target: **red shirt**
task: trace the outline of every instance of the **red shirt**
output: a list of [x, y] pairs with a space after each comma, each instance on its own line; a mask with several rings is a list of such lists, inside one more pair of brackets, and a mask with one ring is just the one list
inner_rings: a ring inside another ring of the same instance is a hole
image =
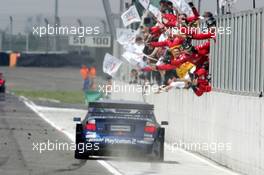
[[180, 46], [184, 41], [184, 38], [182, 37], [176, 37], [172, 40], [168, 39], [164, 41], [158, 42], [152, 42], [149, 44], [153, 47], [162, 47], [169, 46], [167, 47], [172, 48], [176, 46]]
[[1, 79], [0, 80], [0, 85], [4, 85], [5, 84], [5, 80]]
[[161, 65], [157, 65], [156, 68], [158, 70], [164, 70], [168, 71], [171, 70], [175, 70], [176, 68], [176, 66], [169, 64], [163, 64]]
[[187, 17], [186, 21], [190, 23], [191, 22], [197, 21], [198, 20], [200, 15], [195, 7], [192, 7], [192, 11], [194, 15], [189, 17]]
[[167, 27], [175, 27], [177, 23], [177, 16], [173, 14], [163, 14], [162, 17], [168, 21], [167, 23], [162, 23]]
[[208, 41], [204, 43], [199, 45], [195, 46], [195, 48], [198, 52], [199, 54], [204, 56], [208, 54], [209, 54], [210, 50], [210, 41]]
[[177, 68], [181, 66], [183, 63], [188, 62], [192, 63], [193, 64], [198, 68], [202, 67], [205, 62], [208, 61], [208, 56], [205, 56], [197, 54], [191, 54], [191, 55], [183, 53], [184, 54], [181, 54], [178, 58], [171, 60], [171, 64], [177, 67]]

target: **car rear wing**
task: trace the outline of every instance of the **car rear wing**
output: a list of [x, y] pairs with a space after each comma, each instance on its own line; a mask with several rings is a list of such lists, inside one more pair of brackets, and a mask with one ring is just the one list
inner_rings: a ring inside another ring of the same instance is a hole
[[100, 102], [90, 102], [88, 107], [101, 108], [107, 108], [124, 109], [130, 109], [147, 110], [154, 110], [154, 105], [148, 104], [146, 103], [142, 104], [144, 103], [116, 103], [110, 102], [112, 103]]

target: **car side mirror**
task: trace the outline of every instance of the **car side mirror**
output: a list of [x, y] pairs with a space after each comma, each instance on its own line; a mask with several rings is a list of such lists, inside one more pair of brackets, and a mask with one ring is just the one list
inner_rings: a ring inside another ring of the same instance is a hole
[[169, 125], [168, 121], [161, 121], [161, 125], [165, 126], [163, 125]]
[[81, 118], [79, 117], [74, 117], [73, 120], [75, 122], [81, 122]]

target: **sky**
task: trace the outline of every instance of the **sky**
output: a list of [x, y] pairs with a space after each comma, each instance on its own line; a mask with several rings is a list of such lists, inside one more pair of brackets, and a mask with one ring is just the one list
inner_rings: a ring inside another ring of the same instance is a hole
[[[54, 4], [55, 0], [0, 0], [0, 29], [4, 30], [8, 28], [9, 24], [9, 16], [13, 16], [14, 26], [14, 32], [25, 31], [25, 24], [29, 17], [33, 17], [33, 22], [37, 15], [43, 22], [43, 18], [53, 19], [54, 11]], [[102, 0], [59, 0], [59, 15], [62, 19], [62, 23], [76, 23], [76, 19], [79, 18], [83, 20], [85, 24], [86, 23], [100, 22], [101, 19], [105, 20], [105, 14], [103, 9]], [[237, 1], [233, 8], [234, 11], [240, 11], [245, 10], [252, 9], [252, 0], [234, 0]], [[216, 0], [201, 0], [201, 10], [216, 12]], [[119, 0], [108, 0], [110, 1], [113, 12], [117, 13], [119, 10]], [[264, 0], [256, 0], [256, 7], [264, 7]], [[192, 0], [197, 4], [197, 0]]]
[[[53, 20], [55, 0], [0, 0], [0, 29], [4, 29], [8, 27], [9, 23], [9, 16], [13, 16], [14, 26], [14, 32], [20, 30], [24, 30], [24, 25], [28, 18], [31, 17], [36, 18], [36, 16], [43, 18], [47, 17], [48, 19]], [[99, 21], [99, 19], [105, 19], [105, 15], [102, 4], [101, 0], [59, 0], [59, 15], [63, 23], [75, 23], [77, 18], [81, 18], [82, 20], [95, 21]], [[117, 12], [119, 9], [119, 0], [110, 0], [113, 12]]]

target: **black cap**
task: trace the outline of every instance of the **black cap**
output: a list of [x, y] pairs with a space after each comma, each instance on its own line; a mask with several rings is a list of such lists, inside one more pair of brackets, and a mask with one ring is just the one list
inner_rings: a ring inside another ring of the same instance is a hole
[[108, 75], [106, 76], [106, 80], [112, 80], [112, 76]]
[[167, 4], [169, 6], [173, 6], [173, 3], [170, 1], [168, 1]]
[[212, 16], [214, 15], [210, 12], [205, 12], [203, 16], [203, 17], [208, 18], [214, 17]]
[[194, 7], [194, 6], [193, 2], [190, 2], [188, 3], [190, 7]]
[[206, 19], [206, 24], [208, 28], [214, 26], [216, 26], [216, 19], [214, 17], [210, 17], [207, 21]]

